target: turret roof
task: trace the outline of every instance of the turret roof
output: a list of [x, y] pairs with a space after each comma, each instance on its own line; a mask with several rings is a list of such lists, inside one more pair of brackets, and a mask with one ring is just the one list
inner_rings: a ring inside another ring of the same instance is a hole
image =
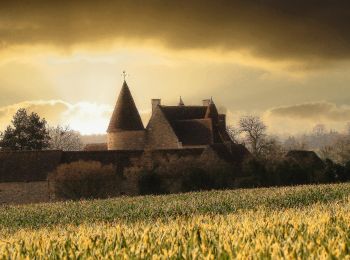
[[120, 92], [118, 99], [111, 118], [107, 132], [114, 132], [132, 130], [144, 130], [144, 127], [141, 118], [137, 109], [129, 88], [125, 80]]

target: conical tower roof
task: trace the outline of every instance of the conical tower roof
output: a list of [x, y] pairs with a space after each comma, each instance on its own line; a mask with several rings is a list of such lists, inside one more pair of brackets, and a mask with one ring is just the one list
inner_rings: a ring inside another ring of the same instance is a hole
[[141, 118], [137, 109], [129, 88], [125, 80], [120, 92], [118, 99], [111, 118], [107, 132], [113, 132], [133, 130], [144, 130], [144, 127]]

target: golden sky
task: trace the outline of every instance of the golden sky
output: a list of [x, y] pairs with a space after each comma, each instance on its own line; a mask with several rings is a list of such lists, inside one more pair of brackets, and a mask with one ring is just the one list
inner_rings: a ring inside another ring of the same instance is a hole
[[212, 96], [217, 105], [228, 114], [230, 124], [235, 122], [239, 116], [249, 113], [262, 115], [272, 133], [284, 134], [310, 131], [315, 124], [324, 122], [328, 127], [342, 131], [350, 118], [350, 1], [296, 0], [291, 1], [269, 0], [240, 1], [228, 0], [188, 0], [78, 1], [13, 1], [0, 2], [0, 129], [8, 124], [13, 113], [20, 107], [25, 107], [47, 118], [50, 124], [67, 124], [85, 134], [105, 132], [111, 112], [122, 84], [121, 71], [126, 70], [130, 75], [127, 80], [141, 114], [146, 122], [149, 115], [151, 98], [161, 98], [163, 104], [176, 104], [181, 94], [186, 104], [200, 104], [202, 99]]

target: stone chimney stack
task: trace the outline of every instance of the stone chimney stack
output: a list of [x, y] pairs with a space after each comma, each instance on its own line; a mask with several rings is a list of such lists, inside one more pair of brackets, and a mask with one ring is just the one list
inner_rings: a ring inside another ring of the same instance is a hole
[[226, 128], [226, 115], [224, 114], [219, 114], [219, 124], [224, 128]]
[[211, 99], [205, 99], [201, 102], [203, 102], [203, 106], [209, 106], [211, 102]]
[[154, 112], [156, 107], [160, 105], [161, 105], [161, 99], [152, 99], [151, 103], [152, 101], [152, 115], [153, 113]]

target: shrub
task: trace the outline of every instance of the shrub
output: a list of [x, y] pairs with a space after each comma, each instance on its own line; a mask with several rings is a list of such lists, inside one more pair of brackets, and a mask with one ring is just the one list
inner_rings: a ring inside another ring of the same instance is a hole
[[347, 180], [350, 180], [350, 161], [348, 161], [345, 165], [345, 173]]
[[155, 172], [151, 170], [142, 169], [139, 173], [138, 184], [139, 189], [139, 193], [142, 195], [155, 194], [162, 194], [166, 192], [163, 190], [161, 177]]
[[276, 168], [276, 171], [279, 176], [282, 185], [289, 185], [304, 184], [308, 183], [308, 172], [304, 169], [297, 163], [294, 160], [290, 160], [286, 159], [288, 160], [283, 160], [279, 162]]
[[214, 188], [213, 182], [214, 180], [208, 171], [207, 171], [202, 168], [194, 166], [190, 166], [186, 168], [185, 168], [183, 172], [182, 173], [182, 189], [181, 191], [185, 192], [194, 191], [205, 190], [209, 190]]
[[168, 157], [153, 158], [153, 165], [151, 166], [146, 162], [142, 163], [136, 167], [131, 167], [125, 170], [125, 175], [128, 182], [132, 183], [131, 186], [137, 185], [138, 189], [138, 193], [143, 195], [148, 194], [156, 194], [173, 193], [194, 191], [216, 189], [223, 189], [233, 187], [234, 183], [235, 168], [221, 160], [204, 158], [195, 158], [191, 156], [184, 157], [170, 156]]
[[116, 195], [118, 191], [118, 185], [120, 182], [120, 178], [116, 175], [116, 171], [114, 165], [103, 165], [99, 162], [91, 161], [79, 161], [74, 163], [60, 165], [55, 171], [49, 174], [49, 183], [52, 184], [53, 191], [56, 198], [68, 199], [72, 199], [74, 200], [84, 198], [105, 198], [111, 196]]
[[250, 158], [248, 159], [243, 161], [242, 166], [242, 172], [245, 177], [249, 177], [252, 181], [251, 186], [252, 187], [260, 186], [262, 182], [263, 182], [265, 178], [263, 177], [266, 175], [266, 171], [265, 166], [262, 162], [255, 158]]
[[326, 159], [325, 164], [326, 164], [325, 171], [329, 182], [344, 182], [348, 180], [346, 169], [346, 165], [345, 167], [337, 163], [336, 163], [329, 159]]

